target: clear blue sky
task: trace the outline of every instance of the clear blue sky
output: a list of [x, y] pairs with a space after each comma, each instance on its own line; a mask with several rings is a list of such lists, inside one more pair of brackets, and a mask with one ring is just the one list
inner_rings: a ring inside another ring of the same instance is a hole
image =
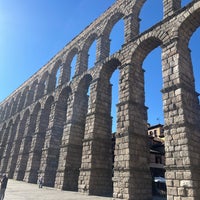
[[[100, 16], [105, 10], [115, 2], [115, 0], [30, 0], [2, 0], [0, 3], [0, 85], [0, 102], [10, 94], [33, 74], [45, 64], [72, 39], [77, 35], [96, 18]], [[150, 124], [163, 123], [162, 103], [160, 90], [162, 89], [161, 70], [161, 49], [157, 48], [148, 55], [144, 62], [145, 76], [147, 82], [146, 87], [146, 104], [149, 108], [149, 114], [148, 116]], [[154, 0], [147, 0], [140, 15], [141, 20], [141, 31], [144, 31], [155, 23], [162, 19], [162, 1]], [[194, 45], [200, 42], [200, 31], [198, 30], [194, 35], [190, 44], [192, 51], [192, 57], [195, 70], [195, 76], [200, 77], [199, 69], [196, 68], [200, 62], [200, 45]], [[200, 78], [195, 78], [198, 86], [197, 91], [200, 92]], [[183, 0], [182, 3], [183, 6], [192, 0]], [[152, 79], [152, 75], [158, 78]], [[112, 103], [117, 103], [117, 100]], [[115, 39], [113, 35], [113, 40]]]

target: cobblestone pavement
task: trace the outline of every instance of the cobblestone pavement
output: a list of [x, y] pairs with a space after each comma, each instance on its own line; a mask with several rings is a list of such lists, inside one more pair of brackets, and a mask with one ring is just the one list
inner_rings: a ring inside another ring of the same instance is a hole
[[[21, 181], [17, 181], [9, 179], [8, 182], [7, 190], [6, 191], [4, 200], [112, 200], [112, 198], [103, 197], [95, 196], [91, 196], [85, 195], [81, 193], [76, 192], [64, 191], [58, 190], [54, 188], [43, 187], [42, 189], [39, 189], [37, 185], [35, 184], [26, 183]], [[155, 200], [164, 200], [166, 199], [155, 198], [157, 199], [152, 199]]]

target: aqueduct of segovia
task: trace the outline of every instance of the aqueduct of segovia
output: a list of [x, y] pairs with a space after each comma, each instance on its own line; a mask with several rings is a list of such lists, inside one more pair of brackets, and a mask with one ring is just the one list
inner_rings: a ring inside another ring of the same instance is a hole
[[[200, 109], [198, 97], [194, 84], [194, 78], [188, 43], [192, 35], [200, 25], [200, 0], [195, 0], [181, 9], [181, 0], [163, 0], [163, 20], [158, 23], [143, 33], [139, 33], [139, 13], [146, 0], [117, 0], [114, 4], [102, 15], [92, 23], [68, 44], [44, 66], [9, 96], [0, 105], [0, 155], [1, 161], [0, 172], [6, 172], [10, 178], [36, 184], [38, 173], [44, 175], [44, 185], [67, 190], [72, 190], [95, 195], [112, 195], [114, 199], [148, 200], [152, 199], [151, 182], [152, 180], [148, 164], [149, 152], [147, 145], [147, 109], [144, 102], [144, 71], [142, 67], [143, 61], [149, 52], [159, 46], [162, 50], [163, 102], [166, 163], [167, 200], [200, 200]], [[119, 69], [119, 100], [117, 106], [117, 123], [114, 166], [112, 171], [111, 130], [112, 118], [110, 113], [111, 107], [111, 89], [110, 78], [115, 69]], [[110, 45], [109, 35], [114, 25], [122, 18], [124, 22], [124, 33], [125, 41], [119, 52], [109, 55]], [[88, 51], [93, 41], [97, 42], [95, 67], [88, 69]], [[70, 80], [71, 69], [70, 65], [75, 55], [77, 58], [75, 76]], [[56, 73], [60, 70], [59, 84], [56, 86]]]

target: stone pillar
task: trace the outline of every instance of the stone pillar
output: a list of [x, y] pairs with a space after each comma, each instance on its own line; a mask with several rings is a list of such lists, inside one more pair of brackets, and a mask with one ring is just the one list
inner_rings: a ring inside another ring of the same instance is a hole
[[105, 33], [105, 35], [100, 35], [100, 36], [97, 40], [97, 49], [96, 58], [96, 62], [99, 62], [109, 56], [110, 48], [110, 42], [109, 35], [108, 37]]
[[4, 152], [8, 137], [12, 124], [10, 122], [9, 124], [6, 128], [6, 129], [3, 130], [2, 133], [0, 147], [0, 159], [2, 159]]
[[44, 177], [44, 185], [52, 187], [54, 186], [55, 178], [58, 165], [59, 155], [61, 142], [63, 133], [63, 129], [64, 123], [66, 119], [66, 107], [62, 107], [64, 106], [59, 103], [63, 103], [62, 100], [64, 100], [64, 104], [66, 102], [65, 98], [60, 98], [60, 100], [56, 102], [52, 105], [51, 113], [49, 119], [49, 126], [46, 132], [44, 146], [42, 150], [42, 154], [41, 158], [40, 167], [38, 173]]
[[111, 132], [111, 127], [112, 123], [110, 113], [111, 99], [111, 86], [103, 78], [93, 81], [90, 87], [90, 96], [88, 112], [86, 119], [85, 132], [83, 143], [82, 164], [81, 164], [79, 180], [79, 191], [84, 193], [96, 195], [112, 195], [112, 155]]
[[40, 167], [41, 158], [42, 154], [42, 150], [44, 146], [45, 140], [46, 132], [49, 122], [49, 117], [51, 112], [51, 108], [53, 100], [52, 96], [51, 98], [50, 96], [47, 100], [43, 109], [41, 109], [40, 118], [38, 121], [34, 134], [32, 134], [32, 141], [30, 147], [29, 153], [29, 157], [27, 162], [27, 166], [25, 172], [24, 181], [32, 183], [37, 183], [38, 176], [38, 172]]
[[[49, 74], [48, 77], [45, 87], [45, 94], [47, 94], [53, 91], [54, 91], [54, 90], [56, 86], [56, 74], [52, 73], [53, 74]], [[58, 77], [59, 79], [61, 78], [59, 77]]]
[[13, 177], [14, 179], [22, 181], [24, 177], [26, 166], [28, 158], [28, 150], [30, 146], [32, 138], [31, 136], [25, 136], [22, 140], [18, 156], [16, 164], [15, 172], [14, 173], [14, 177]]
[[124, 19], [125, 31], [125, 35], [124, 33], [125, 39], [125, 44], [129, 42], [136, 36], [139, 34], [139, 18], [136, 14], [138, 13], [131, 13], [131, 14], [127, 16], [126, 15]]
[[141, 67], [137, 63], [124, 65], [120, 72], [120, 100], [118, 105], [117, 120], [117, 127], [116, 140], [115, 151], [114, 174], [113, 182], [114, 186], [113, 197], [117, 199], [146, 200], [152, 199], [152, 180], [150, 172], [149, 163], [150, 154], [148, 145], [147, 130], [147, 110], [144, 104], [144, 73]]
[[62, 137], [62, 133], [63, 129], [55, 126], [47, 130], [45, 140], [44, 148], [42, 149], [42, 153], [40, 167], [38, 173], [44, 177], [44, 185], [46, 186], [53, 187], [54, 185], [55, 179], [58, 163], [60, 143]]
[[164, 14], [164, 18], [165, 18], [174, 14], [174, 12], [181, 8], [181, 0], [163, 0]]
[[14, 124], [11, 125], [10, 123], [10, 129], [8, 135], [8, 140], [7, 140], [3, 154], [1, 158], [0, 171], [2, 173], [6, 173], [8, 161], [9, 160], [10, 152], [12, 147], [15, 134], [17, 125], [16, 123], [19, 123], [17, 122]]
[[45, 138], [45, 132], [35, 132], [32, 138], [32, 143], [31, 143], [29, 152], [28, 157], [27, 166], [25, 172], [24, 179], [22, 179], [26, 182], [33, 183], [37, 183], [38, 176], [38, 172], [40, 165], [41, 158], [42, 152], [42, 148], [44, 144]]
[[38, 106], [34, 107], [38, 109], [35, 110], [35, 108], [32, 115], [31, 114], [29, 120], [28, 125], [21, 140], [21, 144], [20, 147], [16, 164], [16, 166], [14, 174], [14, 179], [19, 180], [23, 180], [25, 173], [26, 168], [29, 154], [29, 152], [31, 145], [32, 139], [32, 135], [35, 131], [35, 129], [38, 113], [40, 107], [36, 107]]
[[23, 135], [27, 130], [29, 119], [28, 121], [29, 114], [28, 110], [24, 115], [22, 121], [21, 119], [20, 124], [17, 128], [15, 138], [13, 142], [13, 145], [11, 150], [9, 159], [7, 167], [8, 176], [9, 178], [13, 178], [14, 173], [17, 167], [16, 165], [19, 152], [21, 143], [22, 141]]
[[[61, 85], [70, 81], [71, 69], [70, 63], [71, 64], [70, 62], [69, 64], [67, 60], [65, 64], [64, 62], [61, 66], [60, 71], [59, 85]], [[73, 58], [71, 61], [72, 63]], [[71, 59], [70, 57], [69, 59]]]
[[35, 88], [30, 88], [29, 92], [28, 90], [28, 95], [26, 99], [25, 104], [26, 107], [30, 105], [33, 101], [34, 94], [35, 92]]
[[81, 74], [87, 70], [88, 66], [88, 56], [89, 58], [88, 54], [89, 53], [84, 51], [84, 50], [82, 50], [78, 52], [77, 59], [75, 74], [74, 76], [77, 76]]
[[163, 78], [164, 82], [163, 97], [164, 106], [165, 126], [165, 141], [166, 163], [167, 196], [167, 198], [171, 200], [182, 199], [198, 200], [200, 196], [200, 175], [199, 171], [200, 161], [200, 153], [199, 149], [200, 135], [199, 136], [200, 128], [200, 108], [197, 94], [195, 91], [191, 60], [189, 51], [184, 43], [179, 44], [177, 39], [163, 48]]
[[74, 93], [71, 97], [71, 101], [68, 109], [67, 120], [66, 125], [65, 123], [63, 134], [62, 143], [60, 151], [59, 163], [57, 172], [56, 177], [55, 187], [65, 190], [69, 190], [76, 191], [78, 190], [78, 184], [79, 170], [81, 166], [82, 148], [82, 142], [84, 134], [86, 113], [87, 113], [88, 101], [87, 93], [86, 89], [79, 89], [79, 91]]

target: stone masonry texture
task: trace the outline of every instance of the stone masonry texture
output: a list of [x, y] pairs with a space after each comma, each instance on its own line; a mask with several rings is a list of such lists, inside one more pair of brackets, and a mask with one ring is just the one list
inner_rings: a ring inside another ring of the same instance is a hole
[[[143, 33], [139, 33], [139, 13], [146, 0], [117, 0], [113, 5], [69, 43], [46, 64], [0, 104], [0, 173], [7, 173], [9, 178], [36, 184], [38, 175], [44, 175], [44, 185], [64, 190], [77, 191], [90, 195], [111, 196], [115, 199], [138, 200], [152, 200], [151, 184], [152, 180], [149, 167], [149, 152], [147, 142], [147, 110], [145, 106], [144, 81], [144, 71], [141, 65], [149, 52], [160, 46], [162, 50], [163, 103], [166, 162], [166, 170], [167, 200], [200, 200], [200, 107], [197, 93], [195, 89], [191, 58], [188, 43], [192, 35], [200, 25], [200, 0], [194, 0], [181, 9], [181, 0], [163, 0], [163, 20], [158, 23]], [[114, 162], [113, 164], [111, 103], [112, 95], [112, 86], [109, 80], [115, 70], [119, 70], [119, 100], [117, 106], [117, 122], [116, 139], [114, 149]], [[113, 27], [121, 18], [124, 22], [124, 32], [125, 40], [121, 49], [110, 56], [110, 41], [109, 37]], [[94, 41], [97, 42], [95, 67], [88, 69], [88, 51]], [[70, 79], [72, 59], [77, 56], [76, 68], [74, 77]], [[57, 74], [59, 69], [60, 75], [57, 81]]]

